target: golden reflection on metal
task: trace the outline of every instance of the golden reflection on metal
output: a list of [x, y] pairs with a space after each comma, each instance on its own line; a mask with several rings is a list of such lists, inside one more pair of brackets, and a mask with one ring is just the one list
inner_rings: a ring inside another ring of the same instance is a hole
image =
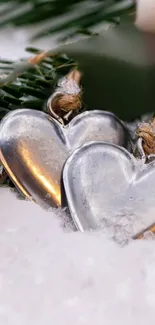
[[[53, 206], [61, 206], [61, 186], [62, 169], [66, 160], [70, 153], [88, 141], [105, 141], [114, 143], [118, 145], [125, 146], [129, 146], [128, 133], [119, 120], [112, 114], [108, 112], [96, 111], [84, 112], [73, 120], [67, 127], [63, 127], [54, 119], [49, 115], [42, 112], [29, 109], [23, 109], [21, 110], [16, 110], [8, 114], [0, 123], [0, 158], [8, 174], [14, 183], [23, 194], [27, 198], [46, 208]], [[89, 128], [93, 125], [93, 130]]]
[[56, 185], [52, 179], [50, 179], [50, 182], [47, 180], [45, 176], [41, 175], [41, 170], [37, 167], [39, 166], [32, 166], [30, 170], [34, 172], [31, 174], [34, 174], [36, 179], [38, 179], [39, 182], [41, 187], [45, 189], [46, 192], [47, 190], [48, 195], [51, 195], [54, 200], [56, 203], [56, 204], [60, 206], [61, 204], [61, 196], [59, 188], [59, 186], [56, 186]]
[[33, 175], [39, 186], [42, 189], [46, 192], [49, 198], [51, 197], [56, 205], [60, 206], [61, 205], [61, 201], [60, 184], [55, 184], [54, 180], [52, 178], [52, 174], [51, 177], [47, 176], [43, 176], [45, 175], [45, 171], [36, 161], [36, 164], [34, 164], [34, 154], [31, 152], [26, 148], [26, 144], [24, 142], [24, 145], [20, 146], [18, 149], [23, 162], [29, 169], [31, 175]]
[[150, 232], [154, 234], [155, 234], [155, 224], [152, 225], [148, 227], [148, 228], [144, 230], [140, 233], [133, 237], [133, 239], [144, 239], [144, 237], [146, 232]]
[[[31, 196], [25, 189], [18, 180], [17, 178], [12, 171], [4, 158], [1, 151], [0, 152], [0, 160], [4, 167], [4, 168], [7, 172], [12, 181], [16, 184], [18, 188], [28, 200], [29, 199], [31, 198]], [[35, 202], [36, 201], [32, 198], [31, 200]]]

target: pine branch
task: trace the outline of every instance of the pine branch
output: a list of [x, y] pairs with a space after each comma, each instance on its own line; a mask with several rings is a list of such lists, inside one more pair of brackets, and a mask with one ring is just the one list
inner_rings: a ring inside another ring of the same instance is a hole
[[50, 51], [44, 52], [40, 50], [32, 48], [28, 48], [27, 51], [36, 55], [25, 61], [25, 60], [18, 62], [4, 61], [6, 60], [0, 61], [0, 69], [2, 73], [0, 77], [0, 120], [8, 111], [16, 109], [25, 107], [35, 109], [42, 110], [44, 106], [47, 99], [51, 94], [58, 78], [64, 75], [70, 71], [76, 64], [73, 60], [69, 59], [66, 55], [60, 55], [54, 54]]
[[[61, 32], [73, 35], [77, 33], [91, 33], [91, 28], [100, 23], [107, 22], [111, 22], [117, 24], [119, 23], [119, 17], [123, 15], [127, 15], [135, 10], [135, 0], [96, 0], [92, 1], [88, 0], [80, 0], [76, 1], [72, 0], [49, 0], [45, 1], [37, 0], [16, 0], [12, 1], [0, 0], [0, 8], [2, 8], [0, 12], [0, 27], [3, 27], [9, 24], [11, 24], [18, 27], [38, 24], [38, 32], [31, 38], [36, 39], [50, 34], [52, 35], [56, 33]], [[49, 25], [46, 28], [43, 24]], [[3, 8], [4, 4], [7, 5]]]

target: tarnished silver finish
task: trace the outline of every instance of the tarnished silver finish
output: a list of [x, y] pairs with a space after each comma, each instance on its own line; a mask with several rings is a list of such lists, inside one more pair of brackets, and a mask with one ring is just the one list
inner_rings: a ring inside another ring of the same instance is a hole
[[119, 232], [119, 237], [123, 234], [128, 238], [134, 237], [155, 223], [155, 162], [151, 162], [146, 164], [137, 160], [125, 149], [118, 146], [101, 142], [90, 142], [78, 149], [70, 156], [65, 164], [63, 171], [63, 179], [64, 187], [70, 212], [77, 228], [82, 231], [93, 229], [100, 229], [104, 228]]
[[92, 140], [105, 141], [121, 145], [127, 147], [129, 143], [129, 139], [128, 134], [124, 126], [117, 117], [111, 113], [102, 111], [95, 111], [85, 112], [75, 117], [68, 125], [64, 127], [48, 115], [43, 112], [29, 109], [24, 109], [20, 110], [16, 110], [8, 114], [2, 121], [0, 125], [0, 158], [8, 174], [14, 183], [27, 198], [32, 199], [41, 205], [49, 207], [54, 205], [61, 206], [61, 192], [60, 187], [62, 167], [71, 152], [87, 142]]

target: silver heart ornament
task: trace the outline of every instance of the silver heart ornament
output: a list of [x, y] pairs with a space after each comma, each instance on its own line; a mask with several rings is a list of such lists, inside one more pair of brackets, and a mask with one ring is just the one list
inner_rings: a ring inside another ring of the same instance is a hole
[[82, 113], [75, 117], [67, 126], [63, 127], [55, 120], [43, 112], [29, 109], [23, 109], [14, 111], [5, 116], [0, 125], [0, 158], [9, 176], [20, 191], [29, 199], [33, 200], [44, 207], [57, 206], [61, 206], [61, 176], [62, 168], [66, 160], [75, 149], [91, 140], [112, 142], [121, 146], [128, 147], [130, 142], [128, 131], [120, 120], [112, 113], [97, 110]]
[[93, 229], [108, 229], [113, 231], [117, 231], [119, 235], [122, 234], [128, 238], [136, 236], [150, 226], [155, 223], [155, 161], [145, 165], [142, 161], [135, 158], [125, 149], [115, 145], [102, 142], [90, 142], [78, 149], [69, 157], [64, 166], [63, 173], [63, 183], [70, 212], [77, 228], [81, 231]]

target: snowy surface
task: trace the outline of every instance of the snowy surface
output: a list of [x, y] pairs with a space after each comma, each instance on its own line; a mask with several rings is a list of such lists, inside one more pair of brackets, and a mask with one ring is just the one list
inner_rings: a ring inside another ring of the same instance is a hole
[[64, 231], [61, 220], [62, 214], [54, 211], [46, 212], [33, 203], [17, 199], [15, 194], [7, 189], [0, 189], [1, 205], [0, 254], [0, 324], [5, 325], [81, 325], [110, 325], [117, 324], [121, 325], [154, 324], [155, 310], [155, 240], [136, 241], [127, 246], [122, 248], [98, 233], [80, 233], [67, 230]]
[[[6, 188], [0, 188], [0, 289], [0, 325], [7, 325], [115, 325], [137, 325], [138, 321], [142, 325], [154, 325], [155, 313], [155, 245], [154, 239], [133, 242], [122, 248], [104, 235], [98, 232], [94, 233], [77, 233], [68, 228], [64, 228], [64, 212], [53, 210], [46, 212], [33, 203], [18, 199], [15, 193]], [[29, 45], [26, 32], [7, 30], [0, 34], [1, 48], [0, 57], [17, 58], [24, 56], [24, 47]]]

